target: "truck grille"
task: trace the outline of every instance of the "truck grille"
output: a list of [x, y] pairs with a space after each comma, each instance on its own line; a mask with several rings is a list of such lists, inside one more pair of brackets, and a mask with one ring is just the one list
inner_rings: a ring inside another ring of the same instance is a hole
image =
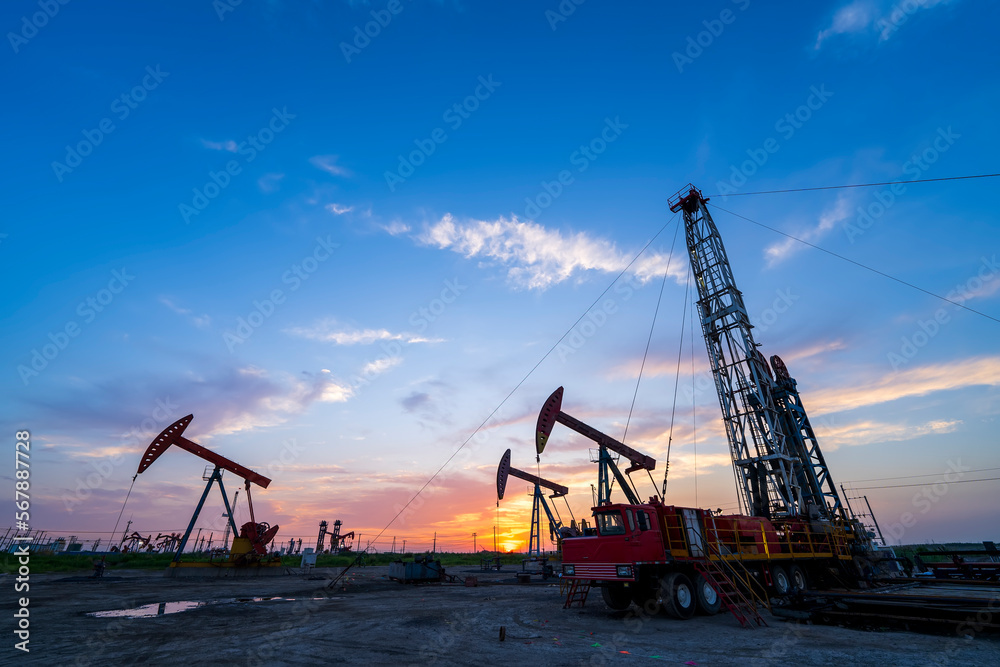
[[602, 579], [617, 579], [616, 569], [616, 565], [612, 564], [575, 564], [575, 577], [579, 578]]

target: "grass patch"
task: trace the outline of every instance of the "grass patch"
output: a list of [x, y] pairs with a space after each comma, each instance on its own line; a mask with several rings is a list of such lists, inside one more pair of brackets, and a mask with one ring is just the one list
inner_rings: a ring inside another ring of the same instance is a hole
[[[443, 567], [464, 566], [479, 566], [481, 562], [481, 556], [476, 554], [460, 553], [436, 553], [434, 558], [441, 561]], [[416, 556], [425, 556], [426, 552], [416, 554], [412, 553], [403, 554], [381, 553], [364, 555], [363, 564], [367, 566], [387, 565], [398, 560], [411, 561]], [[327, 554], [317, 556], [316, 567], [345, 567], [355, 561], [356, 555], [331, 555]], [[524, 556], [520, 554], [503, 554], [500, 562], [505, 565], [520, 564]], [[283, 556], [282, 563], [287, 566], [298, 567], [301, 559], [301, 555]]]
[[[73, 553], [53, 554], [31, 553], [29, 565], [32, 574], [51, 573], [92, 573], [95, 562], [100, 559], [102, 555]], [[173, 553], [154, 554], [146, 553], [115, 553], [105, 555], [106, 575], [113, 574], [116, 569], [166, 569], [174, 557]], [[434, 556], [441, 561], [443, 567], [464, 566], [480, 566], [481, 556], [477, 554], [458, 553], [439, 553]], [[386, 565], [397, 560], [412, 560], [415, 554], [381, 554], [365, 554], [364, 564], [369, 566]], [[316, 567], [345, 567], [355, 561], [355, 555], [318, 555]], [[17, 555], [6, 553], [0, 559], [0, 572], [7, 574], [16, 574], [20, 565]], [[500, 559], [503, 565], [519, 565], [524, 556], [520, 554], [503, 554]], [[282, 556], [282, 564], [291, 567], [299, 567], [301, 555]], [[181, 559], [185, 562], [208, 562], [209, 558], [201, 558], [187, 554]], [[417, 556], [426, 555], [420, 552]]]

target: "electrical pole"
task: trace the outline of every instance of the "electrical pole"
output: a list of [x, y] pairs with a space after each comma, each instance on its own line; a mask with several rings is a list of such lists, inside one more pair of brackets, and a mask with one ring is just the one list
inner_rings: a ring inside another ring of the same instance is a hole
[[436, 530], [434, 533], [434, 540], [432, 550], [432, 554], [436, 553]]
[[474, 546], [473, 553], [476, 553], [476, 539], [477, 535], [474, 531], [473, 535], [474, 541]]
[[393, 540], [391, 549], [391, 553], [395, 554], [396, 538], [396, 536], [393, 536]]
[[401, 554], [405, 556], [406, 552], [405, 545], [406, 547], [406, 539], [404, 539], [402, 545], [402, 549]]

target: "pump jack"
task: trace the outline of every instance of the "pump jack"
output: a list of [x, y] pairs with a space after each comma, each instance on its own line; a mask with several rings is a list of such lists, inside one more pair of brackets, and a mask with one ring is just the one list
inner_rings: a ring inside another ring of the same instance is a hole
[[558, 514], [553, 512], [542, 491], [543, 487], [554, 492], [549, 498], [565, 497], [568, 493], [568, 488], [510, 466], [511, 450], [507, 449], [500, 461], [497, 474], [497, 489], [498, 501], [503, 499], [508, 475], [533, 483], [534, 487], [531, 531], [529, 537], [529, 555], [542, 556], [541, 525], [540, 518], [543, 509], [549, 521], [550, 532], [561, 533], [563, 526]]
[[[642, 469], [649, 471], [655, 470], [656, 460], [633, 449], [613, 438], [561, 411], [564, 387], [559, 387], [546, 401], [539, 414], [536, 429], [536, 448], [541, 451], [548, 439], [555, 423], [560, 423], [596, 442], [599, 446], [597, 461], [599, 466], [598, 471], [597, 506], [611, 503], [612, 475], [619, 484], [629, 503], [634, 504], [640, 503], [637, 493], [627, 477], [632, 472]], [[608, 450], [625, 457], [632, 464], [622, 474]]]
[[350, 531], [341, 535], [342, 521], [338, 519], [334, 523], [334, 530], [329, 534], [330, 540], [330, 553], [333, 554], [347, 552], [351, 550], [355, 536], [355, 531]]
[[[193, 414], [189, 414], [166, 428], [149, 445], [140, 462], [136, 475], [141, 474], [167, 449], [173, 445], [190, 452], [214, 465], [212, 472], [203, 478], [208, 482], [179, 545], [173, 561], [178, 563], [213, 484], [218, 483], [223, 499], [229, 524], [235, 536], [230, 558], [240, 564], [258, 560], [267, 553], [267, 544], [272, 541], [279, 527], [255, 520], [250, 490], [251, 482], [266, 489], [271, 480], [199, 445], [181, 435], [193, 419]], [[244, 480], [251, 520], [237, 529], [230, 504], [222, 480], [222, 470], [232, 472]]]

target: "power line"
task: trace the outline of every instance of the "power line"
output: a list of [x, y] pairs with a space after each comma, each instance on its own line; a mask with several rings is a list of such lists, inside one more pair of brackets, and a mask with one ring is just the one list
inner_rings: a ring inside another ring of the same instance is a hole
[[[852, 480], [844, 482], [846, 484], [852, 484], [862, 482], [885, 481], [889, 480], [908, 479], [927, 477], [941, 476], [942, 472], [938, 472], [932, 473], [918, 475], [902, 476], [879, 478], [875, 478], [856, 480]], [[1000, 470], [1000, 468], [987, 468], [985, 469], [980, 469], [964, 471], [960, 471], [963, 473], [975, 473], [989, 471]]]
[[474, 436], [478, 434], [511, 397], [558, 346], [574, 329], [577, 325], [631, 267], [664, 230], [677, 218], [676, 213], [671, 220], [664, 224], [657, 233], [653, 236], [581, 315], [509, 392], [483, 421], [443, 463], [397, 513], [376, 536], [376, 541], [413, 502], [426, 488], [450, 463], [459, 452], [467, 446]]
[[675, 245], [681, 226], [678, 224], [676, 228], [666, 266], [660, 288], [660, 290], [653, 317], [643, 357], [639, 371], [632, 401], [621, 441], [625, 444], [629, 426], [635, 405], [640, 384], [655, 328], [657, 318], [669, 272], [669, 270]]
[[[876, 489], [901, 488], [907, 487], [928, 486], [935, 484], [931, 482], [926, 482], [924, 483], [882, 486], [862, 487], [855, 487], [851, 489], [854, 491], [858, 491]], [[937, 483], [951, 484], [979, 482], [1000, 480], [1000, 477], [995, 477], [993, 478], [967, 480], [956, 480], [949, 482], [943, 480]]]
[[834, 252], [774, 228], [713, 204], [713, 208], [717, 209], [788, 238], [864, 269], [871, 272], [946, 302], [1000, 324], [1000, 319], [994, 317], [920, 287]]
[[985, 174], [947, 177], [886, 182], [855, 184], [849, 184], [815, 187], [738, 193], [718, 194], [710, 196], [723, 196], [721, 197], [785, 193], [840, 189], [869, 187], [887, 185], [921, 183], [984, 178], [1000, 176], [1000, 172], [999, 173]]

